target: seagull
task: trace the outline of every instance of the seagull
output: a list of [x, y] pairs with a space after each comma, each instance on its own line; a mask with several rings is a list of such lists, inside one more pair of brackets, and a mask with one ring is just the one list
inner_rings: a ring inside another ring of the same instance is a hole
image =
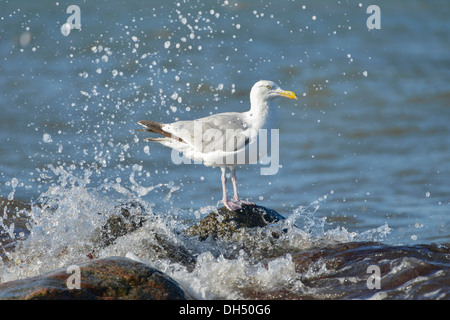
[[[254, 204], [250, 202], [244, 201], [239, 198], [235, 170], [237, 166], [255, 163], [267, 154], [267, 147], [262, 151], [256, 149], [262, 139], [261, 134], [276, 128], [278, 119], [277, 110], [273, 100], [278, 97], [286, 97], [292, 99], [297, 99], [295, 92], [283, 90], [273, 81], [261, 80], [254, 84], [250, 92], [250, 110], [245, 112], [228, 112], [215, 114], [202, 118], [185, 121], [178, 121], [171, 123], [162, 123], [146, 120], [137, 121], [146, 129], [136, 130], [159, 134], [164, 137], [156, 138], [146, 138], [145, 140], [159, 143], [172, 149], [179, 154], [182, 153], [185, 159], [190, 159], [211, 167], [219, 167], [221, 171], [221, 179], [223, 192], [221, 201], [226, 208], [231, 211], [242, 210], [242, 204]], [[234, 193], [234, 197], [228, 201], [226, 183], [226, 168], [231, 169], [231, 177]], [[174, 160], [174, 152], [172, 152], [172, 160]]]

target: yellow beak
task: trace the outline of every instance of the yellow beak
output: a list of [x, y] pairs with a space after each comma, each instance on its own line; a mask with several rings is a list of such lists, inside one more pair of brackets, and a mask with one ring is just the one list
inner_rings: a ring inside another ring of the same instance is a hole
[[296, 94], [294, 92], [290, 91], [282, 91], [278, 93], [281, 97], [282, 96], [292, 99], [296, 99], [296, 100], [298, 99]]

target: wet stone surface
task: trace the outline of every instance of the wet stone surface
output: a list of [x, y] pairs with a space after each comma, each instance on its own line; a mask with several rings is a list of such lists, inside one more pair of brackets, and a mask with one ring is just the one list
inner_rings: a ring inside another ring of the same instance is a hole
[[241, 210], [235, 211], [231, 211], [222, 206], [217, 212], [212, 212], [198, 223], [186, 230], [186, 234], [189, 236], [196, 236], [203, 240], [209, 237], [216, 238], [230, 237], [234, 233], [240, 229], [247, 228], [264, 227], [272, 223], [285, 219], [282, 215], [271, 209], [256, 205], [245, 205], [244, 203]]
[[[192, 290], [191, 283], [207, 290], [211, 290], [218, 285], [210, 282], [210, 268], [217, 268], [217, 261], [221, 259], [225, 265], [236, 265], [237, 269], [246, 266], [239, 276], [249, 282], [244, 286], [240, 280], [233, 284], [237, 296], [244, 299], [450, 299], [450, 244], [390, 245], [378, 242], [366, 241], [315, 243], [308, 242], [308, 235], [298, 232], [297, 226], [286, 227], [288, 220], [273, 210], [255, 205], [244, 205], [242, 210], [233, 212], [221, 207], [187, 229], [178, 230], [172, 234], [162, 232], [151, 224], [156, 217], [135, 204], [129, 203], [109, 212], [104, 222], [92, 235], [97, 250], [86, 254], [91, 260], [75, 263], [80, 269], [80, 289], [70, 289], [66, 283], [71, 276], [66, 267], [28, 278], [7, 282], [0, 284], [0, 299], [143, 299], [169, 300], [199, 298], [195, 290], [188, 293], [175, 280], [180, 281], [186, 289]], [[4, 202], [3, 223], [7, 224], [11, 217], [23, 217], [25, 228], [27, 207], [18, 202]], [[113, 251], [103, 251], [130, 241], [138, 253], [136, 260], [121, 257]], [[269, 278], [284, 277], [275, 287], [259, 285], [255, 267], [263, 275], [273, 267], [277, 268]], [[185, 268], [184, 274], [171, 273], [170, 268], [163, 273], [153, 267], [157, 261], [164, 261], [176, 269]], [[379, 288], [369, 288], [372, 274], [369, 268], [375, 266], [379, 271]], [[199, 257], [205, 252], [210, 254], [210, 265]], [[295, 246], [289, 244], [293, 236], [299, 241]], [[14, 250], [13, 241], [4, 243]], [[302, 234], [306, 237], [303, 243], [300, 238]], [[211, 248], [221, 247], [215, 253]], [[4, 263], [9, 261], [3, 256]], [[99, 258], [100, 252], [105, 258]], [[232, 276], [229, 281], [235, 281]]]
[[93, 260], [79, 265], [80, 277], [80, 289], [72, 288], [76, 283], [73, 277], [76, 273], [68, 272], [67, 267], [34, 277], [0, 284], [0, 299], [43, 300], [63, 300], [67, 299], [98, 300], [118, 299], [129, 300], [177, 300], [190, 299], [189, 295], [179, 286], [177, 282], [161, 272], [145, 264], [121, 257], [112, 257], [103, 259]]

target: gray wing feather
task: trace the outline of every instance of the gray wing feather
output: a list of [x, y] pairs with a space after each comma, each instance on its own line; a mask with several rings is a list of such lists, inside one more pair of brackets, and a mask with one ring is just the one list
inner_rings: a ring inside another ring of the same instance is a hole
[[163, 130], [170, 133], [175, 137], [181, 138], [186, 143], [190, 145], [200, 152], [205, 153], [216, 151], [222, 151], [231, 152], [239, 150], [245, 147], [250, 142], [250, 133], [248, 129], [249, 125], [245, 120], [242, 113], [223, 113], [209, 116], [191, 121], [180, 121], [163, 125]]

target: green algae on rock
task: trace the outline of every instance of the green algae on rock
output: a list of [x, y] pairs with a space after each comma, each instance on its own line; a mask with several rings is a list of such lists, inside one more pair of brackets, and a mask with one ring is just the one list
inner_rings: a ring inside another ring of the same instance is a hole
[[256, 205], [249, 205], [243, 204], [241, 210], [231, 211], [224, 207], [219, 208], [217, 212], [212, 212], [197, 224], [188, 228], [185, 233], [189, 236], [197, 236], [202, 240], [203, 240], [209, 237], [215, 238], [228, 237], [240, 229], [247, 228], [264, 227], [272, 223], [285, 219], [282, 215], [271, 209]]

